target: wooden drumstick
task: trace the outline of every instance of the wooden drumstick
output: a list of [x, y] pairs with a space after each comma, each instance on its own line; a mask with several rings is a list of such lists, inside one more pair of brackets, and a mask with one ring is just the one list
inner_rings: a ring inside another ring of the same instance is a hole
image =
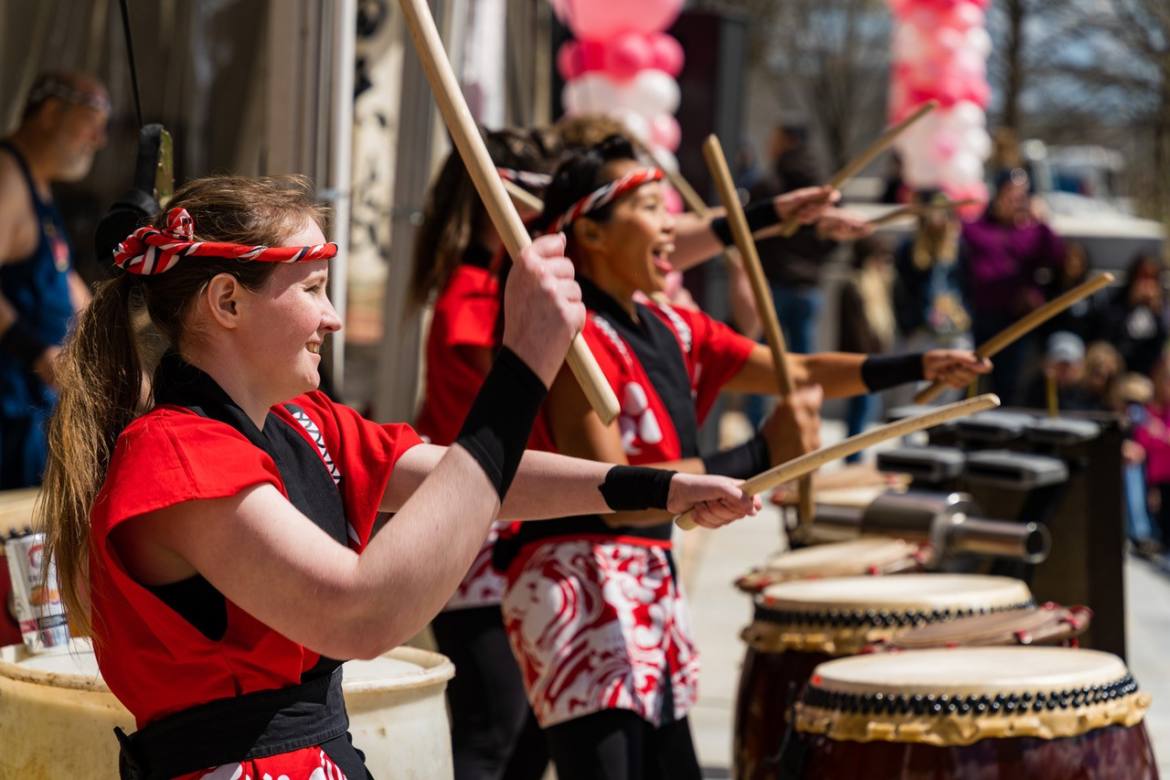
[[[784, 483], [811, 473], [828, 462], [848, 456], [885, 441], [907, 435], [959, 418], [985, 411], [1000, 406], [1000, 399], [992, 393], [979, 396], [939, 407], [923, 414], [902, 419], [870, 430], [846, 439], [836, 444], [816, 450], [783, 463], [744, 482], [742, 487], [745, 493], [753, 496], [773, 489]], [[675, 522], [682, 530], [690, 530], [697, 527], [689, 510], [676, 518]]]
[[[401, 5], [412, 39], [446, 125], [496, 229], [513, 259], [531, 244], [531, 239], [516, 210], [510, 201], [459, 88], [425, 0], [400, 0]], [[606, 425], [616, 418], [620, 408], [615, 394], [580, 334], [574, 337], [567, 355], [567, 361], [590, 404]]]
[[[725, 156], [717, 137], [713, 134], [706, 139], [703, 148], [704, 157], [726, 211], [726, 217], [753, 291], [755, 302], [772, 355], [779, 394], [787, 396], [793, 395], [795, 385], [788, 371], [786, 343], [778, 319], [773, 299], [762, 269], [762, 265]], [[811, 523], [815, 513], [815, 498], [813, 492], [811, 475], [801, 479], [799, 487], [799, 515], [802, 526]]]
[[[976, 348], [974, 353], [981, 358], [990, 358], [1035, 328], [1069, 308], [1081, 300], [1094, 294], [1114, 281], [1112, 273], [1104, 272], [1081, 284], [1033, 311], [997, 334]], [[916, 395], [914, 401], [919, 404], [928, 403], [938, 397], [945, 389], [945, 384], [936, 381]]]
[[506, 180], [502, 180], [503, 187], [512, 201], [516, 206], [532, 212], [540, 214], [543, 210], [543, 201], [539, 198], [513, 182]]
[[934, 210], [955, 209], [971, 205], [980, 204], [984, 202], [977, 199], [964, 199], [964, 200], [925, 204], [909, 205], [894, 209], [873, 219], [868, 220], [868, 224], [875, 227], [889, 223], [907, 216], [916, 216]]
[[[837, 190], [847, 181], [861, 171], [892, 143], [903, 132], [937, 107], [938, 102], [932, 100], [923, 104], [909, 116], [900, 122], [888, 128], [867, 148], [833, 176], [827, 186]], [[781, 236], [791, 237], [801, 225], [795, 217], [790, 217], [782, 223]]]

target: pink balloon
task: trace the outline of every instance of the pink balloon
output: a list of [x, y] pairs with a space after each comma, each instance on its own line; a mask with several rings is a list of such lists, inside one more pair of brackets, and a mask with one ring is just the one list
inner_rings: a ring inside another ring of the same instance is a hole
[[647, 68], [651, 65], [653, 53], [643, 34], [630, 32], [620, 35], [605, 46], [604, 69], [611, 77], [620, 80], [630, 79], [640, 71]]
[[597, 41], [586, 40], [578, 42], [578, 47], [581, 73], [604, 70], [606, 49], [605, 45]]
[[634, 2], [627, 0], [557, 0], [557, 7], [561, 8], [561, 17], [577, 38], [599, 41], [608, 41], [621, 33], [630, 31], [646, 33], [657, 32], [668, 28], [679, 14], [684, 0], [638, 0]]
[[666, 208], [669, 213], [674, 214], [681, 213], [684, 209], [684, 203], [680, 194], [669, 184], [664, 182], [663, 185], [663, 194]]
[[561, 45], [557, 54], [557, 68], [562, 78], [566, 81], [571, 81], [583, 74], [583, 64], [581, 60], [581, 47], [578, 42], [570, 40]]
[[676, 78], [681, 73], [685, 60], [684, 50], [679, 42], [670, 35], [663, 33], [655, 33], [648, 36], [648, 41], [652, 54], [652, 62], [651, 67], [665, 72]]
[[681, 142], [681, 128], [675, 117], [669, 114], [657, 114], [650, 120], [650, 142], [656, 146], [662, 147], [672, 152], [677, 150]]

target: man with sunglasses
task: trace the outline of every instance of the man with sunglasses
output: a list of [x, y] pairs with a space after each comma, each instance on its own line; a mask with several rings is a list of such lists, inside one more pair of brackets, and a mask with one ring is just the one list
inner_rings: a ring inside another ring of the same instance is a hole
[[44, 423], [55, 401], [55, 360], [70, 320], [89, 300], [89, 290], [74, 270], [62, 218], [52, 199], [52, 183], [77, 181], [88, 175], [95, 153], [105, 145], [110, 103], [105, 87], [94, 78], [76, 73], [48, 73], [38, 76], [30, 89], [18, 128], [0, 142], [0, 489], [11, 489], [39, 484], [45, 460]]

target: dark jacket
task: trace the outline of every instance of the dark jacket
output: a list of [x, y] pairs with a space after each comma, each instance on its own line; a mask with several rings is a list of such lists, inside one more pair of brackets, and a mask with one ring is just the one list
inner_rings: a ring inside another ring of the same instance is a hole
[[[819, 285], [823, 263], [836, 246], [836, 242], [820, 239], [814, 226], [803, 227], [790, 238], [775, 237], [758, 241], [757, 246], [765, 274], [773, 285], [790, 287], [814, 287]], [[783, 153], [776, 161], [771, 175], [763, 179], [750, 190], [750, 201], [767, 199], [798, 188], [821, 185], [823, 181], [808, 153], [799, 147]]]

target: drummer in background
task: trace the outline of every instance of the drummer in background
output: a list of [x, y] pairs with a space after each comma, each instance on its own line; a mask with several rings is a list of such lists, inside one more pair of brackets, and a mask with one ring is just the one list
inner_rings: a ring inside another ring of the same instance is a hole
[[64, 222], [52, 198], [52, 183], [78, 181], [88, 174], [96, 152], [105, 146], [110, 103], [106, 88], [93, 77], [69, 72], [41, 74], [32, 84], [18, 129], [0, 142], [0, 490], [39, 485], [46, 459], [45, 424], [55, 402], [56, 359], [72, 318], [89, 302], [90, 291], [73, 268]]
[[[498, 276], [503, 262], [511, 263], [458, 153], [452, 150], [432, 186], [415, 246], [411, 292], [414, 305], [421, 308], [437, 293], [426, 344], [427, 365], [422, 406], [415, 425], [420, 435], [437, 445], [453, 444], [499, 349], [497, 320], [502, 301]], [[518, 668], [507, 641], [500, 612], [504, 581], [491, 565], [491, 551], [498, 530], [493, 526], [478, 556], [450, 600], [430, 624], [439, 650], [453, 660], [458, 673], [446, 688], [451, 718], [455, 780], [538, 779], [544, 775], [548, 760], [545, 738], [530, 710]], [[549, 179], [553, 163], [540, 133], [506, 129], [484, 133], [485, 144], [501, 175], [540, 196]], [[538, 421], [529, 442], [535, 449], [550, 449], [550, 441]]]
[[[561, 236], [543, 238], [519, 256], [506, 291], [507, 322], [500, 351], [452, 448], [427, 445], [405, 424], [375, 425], [317, 392], [321, 343], [341, 325], [324, 291], [335, 246], [324, 241], [321, 216], [305, 180], [216, 177], [191, 182], [174, 195], [170, 211], [122, 242], [114, 256], [122, 274], [102, 285], [65, 346], [59, 369], [61, 399], [50, 425], [50, 458], [38, 521], [45, 524], [71, 618], [92, 630], [99, 668], [110, 689], [135, 717], [139, 731], [122, 739], [122, 778], [368, 778], [361, 753], [348, 737], [339, 659], [376, 657], [415, 634], [441, 609], [469, 568], [498, 512], [519, 519], [659, 505], [676, 512], [697, 504], [700, 522], [716, 526], [757, 507], [731, 480], [631, 469], [523, 452], [531, 424], [585, 314]], [[131, 318], [142, 306], [172, 347], [156, 368], [140, 365]], [[375, 535], [373, 525], [379, 512], [397, 513]]]
[[[604, 426], [563, 370], [552, 389], [544, 411], [557, 450], [613, 463], [662, 464], [683, 472], [751, 475], [818, 445], [820, 394], [844, 396], [929, 377], [961, 386], [990, 367], [967, 352], [949, 351], [884, 358], [844, 354], [792, 356], [789, 368], [801, 389], [782, 400], [759, 434], [744, 446], [702, 457], [697, 449], [697, 428], [722, 388], [774, 394], [778, 391], [769, 351], [698, 312], [634, 302], [637, 290], [651, 295], [661, 289], [674, 247], [675, 219], [666, 211], [659, 170], [642, 167], [628, 142], [617, 136], [562, 163], [545, 193], [544, 229], [565, 233], [589, 314], [583, 335], [622, 403], [619, 419]], [[497, 561], [508, 569], [503, 616], [535, 714], [549, 734], [549, 746], [560, 780], [584, 778], [699, 778], [700, 772], [686, 716], [696, 697], [698, 663], [670, 553], [671, 516], [660, 512], [626, 512], [605, 519], [584, 513], [541, 525], [524, 524], [515, 537], [496, 543]], [[805, 221], [819, 217], [811, 208]]]

